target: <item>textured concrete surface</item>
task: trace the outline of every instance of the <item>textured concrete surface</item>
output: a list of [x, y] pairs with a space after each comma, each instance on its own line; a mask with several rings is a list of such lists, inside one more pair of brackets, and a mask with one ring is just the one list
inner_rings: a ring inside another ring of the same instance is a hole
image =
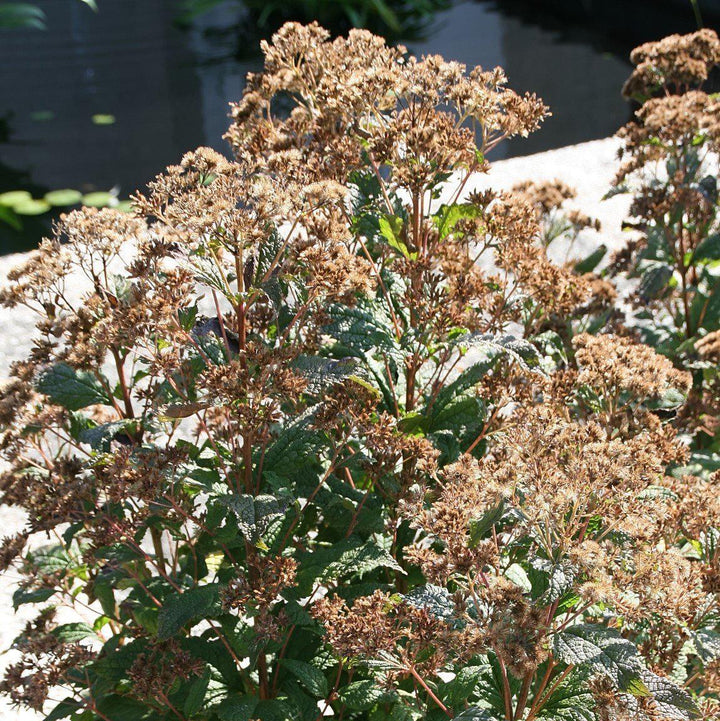
[[[598, 243], [603, 242], [611, 249], [620, 247], [624, 241], [620, 225], [627, 213], [629, 197], [618, 196], [606, 201], [601, 200], [609, 187], [617, 166], [616, 155], [618, 143], [615, 139], [603, 139], [529, 156], [500, 161], [493, 164], [489, 174], [477, 177], [468, 183], [467, 191], [487, 188], [508, 189], [522, 180], [560, 179], [577, 190], [577, 197], [571, 205], [602, 221], [602, 233], [583, 232], [576, 247], [578, 254], [586, 254]], [[25, 356], [31, 345], [33, 319], [26, 309], [18, 308], [12, 310], [0, 309], [0, 381], [7, 376], [10, 362]], [[21, 629], [29, 613], [13, 615], [11, 599], [17, 574], [9, 570], [0, 580], [0, 618], [4, 619], [0, 627], [0, 651], [7, 649]], [[23, 514], [16, 509], [0, 506], [0, 535], [8, 535], [23, 526]], [[0, 698], [0, 721], [34, 721], [42, 716], [10, 709]], [[0, 258], [0, 284], [5, 282], [7, 271], [23, 259], [24, 255], [13, 255]], [[0, 656], [0, 669], [12, 658], [12, 654]]]

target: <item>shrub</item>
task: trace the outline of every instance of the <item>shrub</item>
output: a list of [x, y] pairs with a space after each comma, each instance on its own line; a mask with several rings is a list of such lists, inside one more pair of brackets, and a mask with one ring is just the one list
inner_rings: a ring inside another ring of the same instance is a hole
[[642, 102], [635, 119], [621, 130], [623, 164], [617, 174], [615, 192], [633, 192], [632, 219], [628, 226], [638, 231], [625, 249], [616, 255], [612, 264], [615, 274], [636, 280], [630, 299], [633, 305], [629, 321], [642, 339], [693, 373], [693, 398], [683, 411], [686, 431], [693, 436], [693, 469], [717, 470], [718, 430], [716, 419], [720, 405], [720, 380], [717, 369], [720, 326], [720, 222], [717, 190], [720, 106], [716, 97], [700, 88], [720, 59], [720, 42], [713, 31], [703, 30], [686, 36], [674, 36], [638, 47], [630, 58], [637, 66], [623, 89], [626, 95]]
[[474, 174], [488, 171], [487, 155], [503, 138], [532, 132], [548, 111], [539, 99], [508, 90], [502, 70], [466, 69], [433, 56], [418, 61], [362, 30], [332, 42], [320, 27], [289, 24], [264, 46], [265, 72], [251, 77], [228, 134], [235, 160], [202, 148], [186, 156], [135, 199], [135, 217], [93, 209], [71, 212], [13, 278], [1, 301], [30, 306], [40, 314], [35, 348], [0, 394], [5, 501], [26, 509], [28, 528], [3, 544], [2, 561], [23, 573], [14, 604], [38, 604], [38, 614], [14, 644], [21, 657], [8, 671], [2, 688], [17, 703], [77, 721], [315, 719], [325, 715], [378, 719], [690, 718], [697, 711], [693, 695], [715, 692], [718, 507], [707, 499], [708, 479], [667, 475], [686, 455], [670, 421], [692, 382], [686, 371], [625, 335], [609, 284], [591, 272], [597, 258], [563, 266], [550, 262], [547, 245], [569, 241], [592, 220], [562, 207], [571, 193], [561, 184], [525, 185], [509, 193], [471, 192]]

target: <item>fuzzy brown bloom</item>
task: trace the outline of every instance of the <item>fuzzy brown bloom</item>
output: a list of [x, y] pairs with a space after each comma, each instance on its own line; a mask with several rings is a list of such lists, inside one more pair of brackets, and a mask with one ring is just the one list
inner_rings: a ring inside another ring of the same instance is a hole
[[166, 698], [172, 685], [178, 681], [187, 681], [191, 678], [197, 676], [202, 672], [203, 666], [202, 662], [194, 657], [174, 640], [152, 644], [146, 652], [141, 653], [137, 656], [128, 672], [129, 677], [133, 683], [133, 694], [141, 698]]
[[720, 60], [720, 42], [715, 31], [706, 28], [688, 35], [671, 35], [659, 41], [646, 43], [634, 49], [630, 56], [631, 62], [636, 66], [632, 74], [623, 87], [623, 96], [630, 98], [647, 98], [664, 87], [676, 90], [690, 86], [698, 86], [706, 80], [710, 71]]
[[697, 340], [695, 344], [695, 348], [702, 359], [710, 361], [720, 362], [720, 329], [709, 333], [705, 336]]
[[350, 608], [338, 597], [321, 599], [312, 606], [312, 614], [323, 623], [328, 641], [338, 655], [365, 662], [381, 658], [392, 659], [394, 668], [388, 671], [389, 678], [421, 674], [425, 677], [435, 675], [444, 665], [451, 634], [447, 624], [426, 610], [376, 590], [371, 596], [358, 598]]
[[586, 385], [598, 393], [607, 395], [612, 398], [623, 392], [638, 400], [649, 400], [659, 398], [672, 390], [684, 395], [690, 390], [691, 378], [689, 373], [675, 369], [670, 361], [657, 353], [648, 346], [639, 344], [628, 338], [606, 335], [593, 336], [584, 334], [576, 337], [573, 342], [576, 349], [576, 360], [580, 371], [576, 381], [579, 386]]

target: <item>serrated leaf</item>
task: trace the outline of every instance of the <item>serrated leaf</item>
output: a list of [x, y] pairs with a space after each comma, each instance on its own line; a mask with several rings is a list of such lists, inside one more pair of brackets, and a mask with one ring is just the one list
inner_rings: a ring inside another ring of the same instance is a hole
[[479, 218], [482, 214], [482, 209], [477, 205], [466, 203], [455, 203], [450, 205], [443, 205], [433, 217], [433, 221], [438, 229], [438, 235], [440, 240], [442, 240], [452, 233], [460, 220]]
[[89, 624], [82, 622], [65, 623], [52, 630], [52, 634], [62, 642], [69, 643], [75, 643], [86, 638], [96, 636], [95, 630]]
[[44, 717], [43, 721], [60, 721], [71, 716], [84, 708], [84, 704], [70, 697], [68, 697], [56, 705], [51, 712]]
[[693, 261], [699, 261], [720, 260], [720, 233], [716, 233], [707, 237], [699, 243], [692, 255]]
[[318, 395], [336, 383], [348, 377], [357, 369], [358, 361], [354, 358], [346, 358], [336, 359], [306, 356], [299, 356], [292, 365], [306, 378], [308, 392], [314, 395]]
[[454, 343], [470, 348], [484, 352], [493, 356], [499, 354], [505, 354], [514, 360], [526, 370], [536, 370], [540, 368], [540, 358], [537, 348], [527, 340], [518, 338], [509, 334], [502, 336], [495, 336], [491, 334], [469, 333], [458, 338]]
[[79, 440], [91, 446], [93, 450], [105, 452], [109, 451], [111, 442], [115, 439], [123, 435], [126, 437], [133, 435], [137, 428], [137, 419], [124, 419], [117, 421], [113, 421], [88, 428], [82, 431], [79, 435]]
[[285, 658], [282, 662], [283, 667], [293, 674], [307, 690], [316, 698], [323, 699], [327, 697], [329, 690], [328, 683], [326, 678], [322, 671], [308, 663], [296, 660]]
[[464, 704], [473, 696], [481, 674], [484, 670], [482, 666], [465, 666], [458, 671], [454, 679], [447, 684], [447, 699], [451, 705], [455, 706]]
[[36, 381], [35, 386], [38, 391], [46, 395], [55, 403], [64, 407], [69, 410], [78, 410], [96, 404], [109, 404], [110, 400], [107, 394], [95, 376], [85, 371], [75, 369], [64, 362], [60, 362], [41, 371]]
[[546, 700], [537, 716], [548, 721], [597, 721], [595, 710], [596, 702], [588, 687], [588, 675], [583, 673], [571, 673], [552, 693]]
[[220, 610], [220, 588], [218, 584], [203, 585], [188, 590], [183, 593], [177, 593], [166, 600], [159, 612], [158, 621], [158, 637], [164, 640], [173, 636], [188, 623], [217, 615]]
[[387, 695], [387, 692], [377, 686], [373, 680], [362, 680], [350, 684], [346, 687], [340, 690], [338, 694], [341, 700], [350, 710], [357, 711], [365, 711], [371, 708]]
[[720, 657], [720, 635], [717, 631], [710, 629], [700, 629], [691, 633], [692, 642], [701, 660], [705, 663], [710, 662]]
[[504, 574], [506, 578], [507, 578], [520, 588], [526, 593], [530, 593], [532, 589], [532, 585], [530, 581], [527, 573], [523, 567], [518, 563], [512, 563], [506, 570]]
[[311, 426], [312, 416], [314, 409], [310, 410], [296, 418], [282, 429], [277, 438], [267, 449], [263, 465], [263, 469], [266, 474], [272, 473], [282, 478], [292, 479], [303, 473], [309, 468], [321, 471], [319, 467], [317, 451], [321, 443], [319, 434]]
[[52, 597], [55, 593], [55, 589], [49, 589], [45, 588], [37, 589], [27, 589], [20, 587], [13, 594], [13, 607], [15, 611], [21, 606], [27, 604], [41, 603]]
[[395, 215], [391, 216], [385, 215], [379, 219], [378, 224], [380, 234], [384, 237], [392, 248], [398, 251], [406, 258], [410, 259], [412, 256], [406, 244], [402, 241], [401, 236], [403, 225], [403, 221], [402, 217]]
[[96, 700], [97, 710], [102, 714], [102, 718], [108, 721], [143, 721], [155, 715], [153, 709], [145, 704], [128, 697], [114, 694], [110, 694]]
[[192, 718], [203, 709], [205, 699], [208, 689], [211, 676], [210, 669], [206, 668], [205, 672], [188, 684], [188, 692], [183, 707], [184, 713], [188, 718]]
[[556, 658], [566, 663], [603, 674], [619, 689], [625, 691], [631, 690], [631, 685], [640, 680], [640, 673], [642, 666], [637, 649], [631, 642], [621, 637], [617, 632], [602, 626], [590, 624], [578, 624], [556, 634], [553, 641], [553, 647]]
[[673, 271], [671, 267], [667, 265], [657, 263], [648, 268], [643, 274], [639, 283], [637, 293], [639, 297], [642, 301], [648, 301], [658, 298], [664, 291], [673, 275]]
[[490, 710], [476, 706], [470, 706], [459, 714], [453, 717], [453, 721], [501, 721], [500, 718], [492, 714]]
[[644, 668], [641, 672], [642, 681], [652, 697], [661, 717], [668, 720], [687, 721], [698, 716], [698, 710], [690, 694], [669, 679], [660, 676]]
[[494, 364], [494, 358], [490, 360], [485, 360], [475, 363], [463, 371], [452, 381], [445, 386], [438, 394], [431, 410], [431, 425], [436, 417], [440, 415], [446, 408], [452, 404], [454, 400], [460, 397], [469, 390], [478, 385], [487, 374]]
[[[544, 590], [540, 594], [543, 603], [549, 604], [558, 600], [571, 589], [577, 572], [570, 562], [563, 560], [556, 562], [536, 556], [531, 559], [530, 564], [531, 568], [542, 576], [541, 586]], [[533, 585], [537, 592], [539, 584], [536, 579]]]
[[489, 509], [478, 519], [471, 519], [469, 528], [470, 540], [470, 545], [475, 546], [481, 541], [502, 518], [505, 511], [505, 502], [501, 500], [497, 505]]
[[579, 274], [589, 273], [595, 270], [606, 254], [608, 249], [605, 244], [602, 244], [583, 259], [575, 263], [574, 268], [575, 272]]
[[426, 610], [434, 616], [440, 619], [446, 620], [450, 620], [455, 616], [454, 611], [455, 605], [449, 592], [446, 588], [430, 584], [416, 588], [402, 597], [412, 606]]
[[245, 538], [253, 543], [257, 542], [273, 521], [278, 518], [282, 517], [292, 502], [290, 498], [278, 498], [267, 494], [255, 496], [244, 494], [227, 494], [217, 498], [220, 502], [227, 506], [236, 517], [239, 530]]
[[307, 553], [298, 575], [298, 581], [303, 592], [310, 589], [317, 581], [325, 583], [347, 577], [359, 577], [379, 568], [387, 568], [401, 573], [405, 573], [395, 559], [385, 550], [372, 541], [362, 541], [358, 536], [352, 536], [329, 546], [321, 547]]
[[365, 354], [383, 352], [393, 355], [401, 355], [400, 350], [391, 334], [392, 322], [379, 301], [375, 302], [367, 301], [352, 307], [337, 305], [331, 305], [327, 310], [330, 321], [324, 328], [325, 332], [348, 350], [360, 358], [364, 358]]

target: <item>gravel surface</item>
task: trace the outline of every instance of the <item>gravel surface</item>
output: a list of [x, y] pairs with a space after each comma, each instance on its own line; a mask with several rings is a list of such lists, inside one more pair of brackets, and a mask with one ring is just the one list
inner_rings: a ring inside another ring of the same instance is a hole
[[[601, 221], [603, 228], [601, 233], [583, 232], [578, 240], [577, 251], [579, 255], [587, 255], [600, 241], [613, 250], [624, 244], [624, 235], [620, 228], [621, 222], [626, 216], [630, 200], [626, 195], [602, 201], [617, 167], [616, 153], [619, 141], [611, 138], [571, 146], [530, 156], [515, 158], [494, 163], [488, 175], [481, 175], [468, 184], [467, 192], [487, 188], [508, 189], [522, 180], [560, 179], [577, 190], [574, 206]], [[7, 377], [10, 362], [25, 357], [31, 345], [33, 317], [24, 307], [10, 310], [0, 308], [0, 382]], [[11, 598], [18, 575], [10, 571], [0, 577], [0, 618], [6, 619], [0, 626], [0, 651], [7, 649], [26, 621], [32, 614], [30, 610], [13, 615]], [[0, 506], [1, 535], [6, 535], [22, 528], [24, 521], [23, 514], [15, 508]], [[11, 709], [0, 697], [0, 721], [37, 721], [42, 715]], [[24, 258], [23, 254], [0, 257], [0, 284], [6, 282], [6, 273]], [[0, 671], [13, 657], [12, 652], [0, 657]]]

